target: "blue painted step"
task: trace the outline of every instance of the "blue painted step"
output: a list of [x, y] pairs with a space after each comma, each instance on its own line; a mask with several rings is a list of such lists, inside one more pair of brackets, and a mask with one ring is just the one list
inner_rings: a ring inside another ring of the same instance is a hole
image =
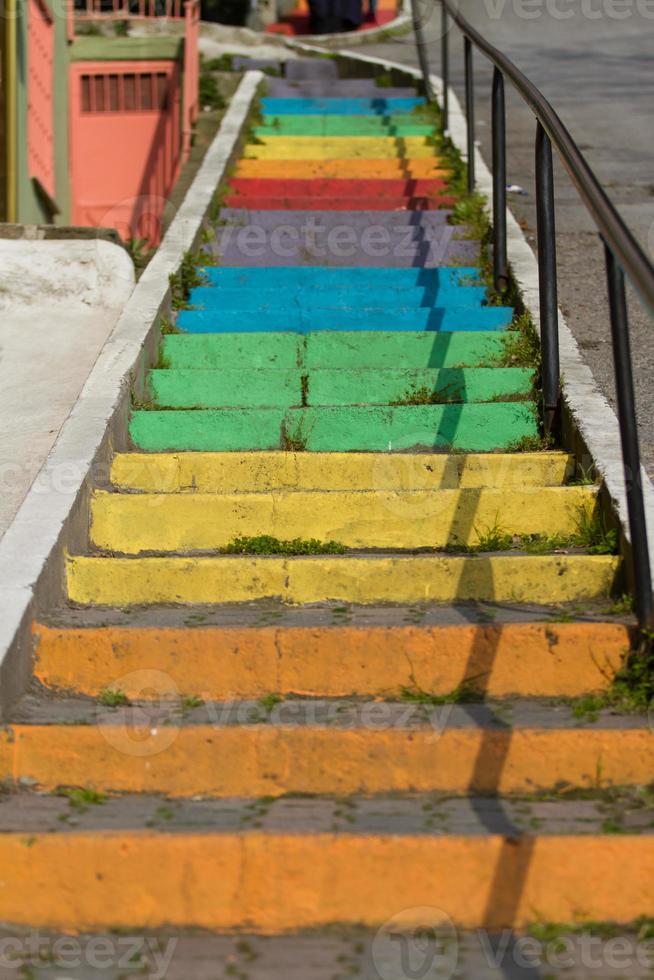
[[380, 267], [366, 268], [364, 273], [360, 267], [295, 266], [279, 266], [274, 267], [204, 266], [201, 270], [208, 283], [244, 287], [282, 289], [299, 286], [335, 289], [389, 286], [396, 288], [421, 287], [427, 289], [441, 289], [465, 286], [479, 281], [480, 270], [476, 266], [440, 268], [403, 267]]
[[[452, 306], [457, 308], [486, 306], [486, 288], [467, 286], [457, 287], [452, 285], [438, 288], [369, 286], [360, 283], [358, 288], [353, 286], [340, 292], [337, 288], [312, 285], [290, 287], [283, 292], [283, 308], [294, 307], [309, 309], [338, 309], [389, 308], [394, 310], [400, 308], [413, 309]], [[190, 293], [189, 305], [207, 310], [237, 310], [280, 309], [280, 287], [262, 287], [249, 291], [237, 286], [212, 285], [194, 288]]]
[[345, 115], [390, 115], [406, 112], [412, 112], [415, 108], [425, 105], [425, 99], [416, 97], [406, 97], [388, 98], [381, 97], [368, 99], [362, 98], [265, 98], [260, 101], [263, 115], [317, 115], [322, 114]]
[[330, 330], [415, 331], [452, 332], [463, 331], [496, 331], [506, 329], [512, 320], [513, 310], [503, 307], [410, 309], [374, 308], [369, 309], [301, 310], [294, 307], [278, 307], [270, 310], [181, 310], [175, 323], [179, 329], [187, 333], [282, 332], [307, 333]]

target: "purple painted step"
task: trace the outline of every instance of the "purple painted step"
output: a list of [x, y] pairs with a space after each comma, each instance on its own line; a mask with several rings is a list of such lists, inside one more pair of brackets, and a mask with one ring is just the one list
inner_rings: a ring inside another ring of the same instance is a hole
[[266, 255], [271, 265], [297, 264], [310, 265], [316, 262], [333, 266], [361, 265], [374, 266], [437, 266], [478, 260], [479, 244], [465, 237], [471, 232], [468, 226], [447, 224], [448, 212], [366, 211], [295, 211], [257, 210], [222, 208], [220, 224], [215, 225], [215, 239], [211, 251], [226, 265], [261, 265]]
[[480, 258], [479, 242], [469, 240], [454, 240], [452, 236], [453, 226], [416, 230], [405, 226], [396, 233], [382, 225], [372, 226], [361, 230], [347, 225], [335, 226], [325, 235], [303, 231], [286, 223], [285, 227], [267, 228], [262, 225], [237, 228], [216, 228], [216, 239], [209, 249], [220, 265], [241, 267], [316, 266], [338, 268], [357, 266], [364, 268], [431, 268], [458, 265], [470, 266], [478, 265]]
[[375, 98], [386, 97], [412, 97], [416, 94], [412, 87], [398, 87], [386, 88], [377, 86], [373, 80], [361, 79], [346, 80], [291, 82], [285, 79], [271, 78], [267, 80], [269, 96], [277, 98], [308, 97], [316, 98], [335, 97]]
[[234, 56], [232, 62], [234, 70], [240, 71], [273, 69], [281, 72], [283, 68], [283, 63], [276, 59], [250, 57], [246, 56]]
[[338, 70], [335, 62], [328, 59], [290, 59], [286, 62], [285, 69], [285, 77], [290, 80], [321, 79], [319, 80], [338, 79]]
[[[320, 210], [312, 211], [262, 210], [231, 208], [225, 207], [220, 210], [220, 223], [217, 227], [217, 232], [224, 223], [234, 227], [258, 226], [270, 229], [286, 226], [300, 228], [310, 224], [312, 227], [328, 229], [338, 226], [352, 228], [360, 232], [367, 228], [381, 226], [405, 229], [410, 227], [416, 230], [438, 228], [448, 225], [448, 219], [452, 212], [444, 210], [422, 211], [391, 210], [385, 211], [328, 211]], [[457, 225], [451, 226], [457, 238], [466, 237], [470, 231], [470, 226]]]

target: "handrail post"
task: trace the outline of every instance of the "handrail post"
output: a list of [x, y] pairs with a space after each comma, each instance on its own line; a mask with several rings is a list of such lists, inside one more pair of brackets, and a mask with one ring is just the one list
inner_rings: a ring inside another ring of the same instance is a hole
[[442, 2], [441, 19], [441, 72], [443, 89], [442, 94], [442, 128], [443, 134], [447, 134], [449, 130], [449, 20], [447, 8]]
[[468, 188], [468, 193], [473, 194], [475, 187], [475, 129], [474, 106], [474, 85], [472, 44], [469, 38], [465, 35], [464, 43], [465, 81], [467, 128], [467, 150], [468, 158], [467, 162]]
[[538, 121], [536, 140], [536, 193], [540, 310], [540, 327], [542, 362], [542, 382], [545, 432], [549, 433], [553, 428], [558, 410], [560, 387], [558, 320], [558, 298], [553, 170], [551, 140]]
[[605, 252], [618, 415], [620, 430], [631, 543], [631, 554], [637, 622], [642, 627], [654, 627], [654, 606], [642, 482], [639, 443], [636, 418], [635, 401], [624, 274], [608, 246], [604, 243]]
[[423, 26], [419, 6], [420, 0], [411, 0], [411, 6], [413, 26], [416, 44], [417, 53], [423, 80], [425, 96], [429, 102], [433, 101], [433, 92], [431, 84], [427, 48], [424, 36]]
[[508, 285], [507, 233], [506, 208], [506, 140], [504, 79], [500, 70], [495, 66], [493, 78], [492, 101], [493, 177], [493, 258], [495, 290], [499, 293], [504, 292]]

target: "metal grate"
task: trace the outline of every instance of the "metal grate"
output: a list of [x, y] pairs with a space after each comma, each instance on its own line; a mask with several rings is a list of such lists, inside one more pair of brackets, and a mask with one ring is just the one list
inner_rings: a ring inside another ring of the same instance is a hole
[[162, 72], [150, 72], [130, 73], [85, 74], [80, 76], [81, 94], [81, 108], [83, 113], [167, 111], [169, 103], [170, 76]]

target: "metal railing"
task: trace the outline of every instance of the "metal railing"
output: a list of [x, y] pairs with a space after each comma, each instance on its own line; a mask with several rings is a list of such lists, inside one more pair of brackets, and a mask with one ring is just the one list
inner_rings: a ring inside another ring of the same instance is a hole
[[[492, 88], [493, 250], [494, 285], [500, 294], [505, 291], [508, 281], [506, 203], [506, 118], [504, 85], [507, 78], [536, 117], [535, 166], [544, 429], [549, 432], [555, 423], [560, 403], [560, 384], [554, 182], [552, 151], [553, 145], [585, 206], [589, 212], [604, 244], [617, 403], [629, 522], [636, 616], [641, 627], [654, 627], [654, 608], [637, 427], [625, 281], [626, 275], [650, 312], [654, 312], [654, 267], [614, 207], [563, 122], [539, 89], [500, 51], [489, 42], [454, 8], [451, 0], [440, 0], [442, 11], [441, 37], [442, 127], [444, 134], [449, 130], [450, 24], [455, 23], [463, 35], [467, 129], [468, 191], [475, 190], [474, 47], [494, 65]], [[427, 98], [432, 97], [427, 50], [416, 0], [412, 0], [414, 32]]]

